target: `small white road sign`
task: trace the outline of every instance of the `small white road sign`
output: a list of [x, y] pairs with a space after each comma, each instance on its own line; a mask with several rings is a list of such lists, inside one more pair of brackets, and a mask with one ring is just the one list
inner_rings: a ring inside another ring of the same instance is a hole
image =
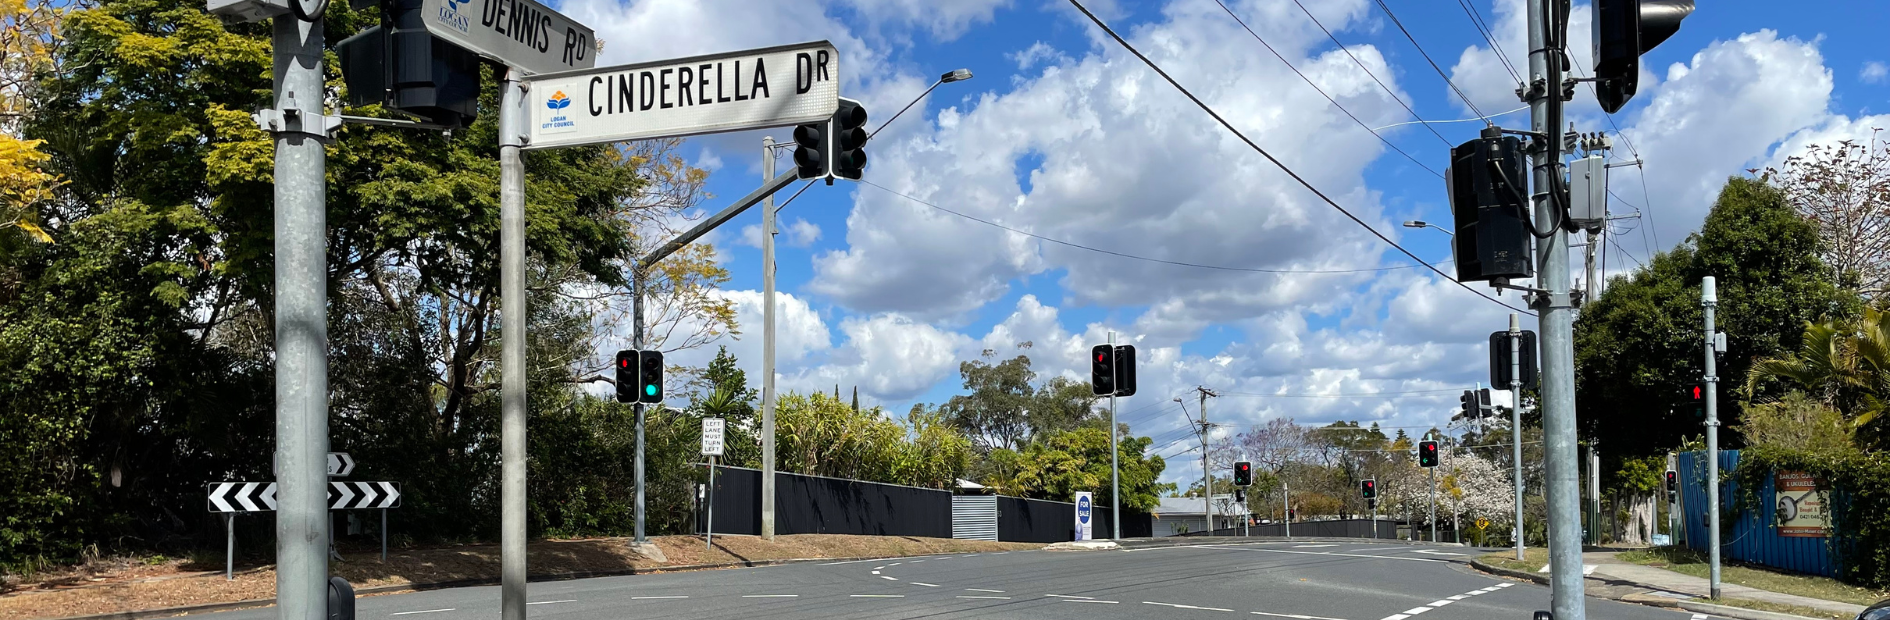
[[327, 475], [332, 476], [346, 476], [350, 474], [355, 467], [355, 463], [351, 456], [346, 453], [332, 453], [327, 453]]
[[725, 420], [720, 418], [706, 418], [702, 420], [701, 439], [701, 454], [707, 456], [722, 456], [724, 448], [724, 440]]
[[519, 68], [531, 73], [546, 73], [590, 68], [595, 65], [596, 47], [594, 32], [589, 28], [533, 0], [424, 0], [422, 13], [427, 31], [433, 35], [505, 65]]
[[527, 149], [540, 149], [666, 137], [675, 137], [809, 123], [827, 119], [837, 110], [839, 94], [839, 57], [833, 45], [825, 41], [663, 61], [525, 77], [529, 115]]

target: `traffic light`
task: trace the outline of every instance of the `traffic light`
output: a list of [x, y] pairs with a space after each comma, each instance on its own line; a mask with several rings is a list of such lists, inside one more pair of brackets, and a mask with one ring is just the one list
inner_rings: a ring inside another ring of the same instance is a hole
[[1696, 419], [1705, 420], [1705, 406], [1706, 388], [1703, 383], [1694, 383], [1684, 389], [1682, 395], [1683, 405], [1689, 408]]
[[1473, 419], [1479, 415], [1479, 407], [1476, 395], [1472, 390], [1465, 390], [1460, 397], [1460, 412], [1463, 417], [1467, 419]]
[[1133, 345], [1120, 345], [1115, 347], [1115, 361], [1114, 365], [1115, 381], [1115, 395], [1124, 397], [1133, 395], [1136, 391], [1136, 376], [1135, 349]]
[[[1506, 389], [1512, 384], [1511, 374], [1512, 368], [1510, 331], [1493, 331], [1489, 337], [1492, 385]], [[1536, 333], [1531, 330], [1522, 330], [1518, 348], [1521, 358], [1518, 366], [1521, 373], [1520, 385], [1527, 387], [1534, 386], [1538, 377]]]
[[1361, 486], [1362, 497], [1366, 499], [1376, 499], [1376, 493], [1375, 480], [1369, 479], [1362, 481]]
[[[475, 121], [480, 90], [482, 60], [477, 54], [431, 35], [425, 27], [424, 0], [381, 0], [381, 23], [363, 30], [337, 44], [336, 51], [348, 91], [348, 105], [353, 107], [378, 104], [426, 119], [427, 123], [452, 128], [469, 126]], [[373, 2], [356, 0], [356, 9], [373, 6]]]
[[1478, 417], [1488, 417], [1494, 414], [1491, 399], [1491, 388], [1482, 388], [1477, 391], [1477, 399], [1481, 413]]
[[1252, 485], [1252, 474], [1251, 463], [1246, 461], [1235, 462], [1234, 469], [1234, 485], [1244, 487]]
[[1638, 57], [1656, 47], [1676, 32], [1682, 22], [1695, 8], [1694, 0], [1595, 0], [1593, 7], [1593, 57], [1596, 95], [1602, 110], [1612, 114], [1622, 108], [1636, 93], [1639, 68]]
[[825, 177], [828, 173], [828, 139], [830, 135], [829, 126], [832, 120], [824, 120], [813, 123], [800, 125], [795, 128], [793, 134], [796, 145], [793, 157], [797, 167], [797, 179], [813, 179]]
[[840, 97], [839, 106], [834, 117], [832, 128], [832, 162], [828, 184], [831, 185], [833, 177], [857, 180], [862, 177], [863, 169], [867, 164], [867, 157], [864, 149], [868, 135], [865, 126], [869, 117], [860, 102]]
[[1534, 275], [1531, 225], [1519, 197], [1528, 194], [1524, 147], [1519, 138], [1486, 131], [1483, 136], [1452, 148], [1450, 164], [1445, 176], [1454, 224], [1452, 248], [1458, 282], [1489, 281], [1530, 278]]
[[1438, 443], [1435, 441], [1421, 441], [1419, 447], [1419, 466], [1427, 468], [1435, 467], [1439, 465]]
[[615, 378], [616, 398], [618, 403], [634, 403], [638, 401], [639, 380], [638, 376], [640, 368], [638, 361], [638, 352], [633, 350], [619, 350], [616, 355]]
[[639, 357], [640, 364], [638, 402], [650, 404], [661, 403], [664, 397], [663, 390], [664, 361], [662, 352], [653, 350], [640, 352]]
[[1115, 354], [1111, 345], [1104, 344], [1093, 346], [1091, 355], [1092, 369], [1092, 391], [1094, 395], [1105, 396], [1116, 393], [1115, 370]]
[[1673, 470], [1669, 470], [1665, 471], [1666, 491], [1669, 503], [1671, 503], [1676, 500], [1678, 489], [1677, 472]]
[[1235, 492], [1235, 501], [1238, 503], [1246, 503], [1246, 498], [1244, 490], [1237, 489]]

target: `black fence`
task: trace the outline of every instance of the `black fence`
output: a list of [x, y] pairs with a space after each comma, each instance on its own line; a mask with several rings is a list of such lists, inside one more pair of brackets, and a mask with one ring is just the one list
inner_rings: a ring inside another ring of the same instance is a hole
[[[999, 540], [1022, 542], [1060, 542], [1075, 540], [1075, 505], [1071, 503], [1000, 496], [997, 498]], [[1148, 513], [1125, 512], [1126, 517], [1122, 525], [1122, 536], [1127, 537], [1152, 537], [1153, 526], [1152, 518]], [[1113, 525], [1113, 509], [1105, 507], [1092, 508], [1092, 537], [1105, 540], [1111, 536]]]
[[[1388, 520], [1348, 519], [1344, 520], [1299, 521], [1292, 523], [1290, 528], [1292, 536], [1309, 537], [1363, 538], [1396, 539], [1399, 534], [1399, 523]], [[1272, 523], [1247, 526], [1244, 530], [1240, 527], [1216, 529], [1211, 535], [1218, 536], [1283, 536], [1287, 533], [1285, 524]], [[1204, 536], [1209, 534], [1205, 532], [1189, 532], [1178, 536]]]
[[[878, 483], [776, 472], [776, 534], [846, 534], [951, 538], [951, 494], [947, 491]], [[717, 533], [755, 535], [760, 534], [760, 470], [717, 466], [715, 472], [713, 531]], [[710, 515], [698, 499], [697, 532], [704, 531]]]
[[[776, 472], [776, 534], [806, 534], [813, 533], [952, 538], [952, 494], [943, 490]], [[1020, 542], [1057, 542], [1074, 540], [1075, 506], [1071, 503], [998, 496], [998, 540]], [[714, 532], [718, 534], [760, 535], [760, 470], [720, 466], [715, 468], [713, 503]], [[1122, 533], [1126, 537], [1152, 537], [1153, 523], [1149, 513], [1126, 512]], [[1091, 531], [1095, 538], [1108, 538], [1113, 526], [1113, 510], [1100, 506], [1092, 511], [1095, 522]], [[710, 515], [706, 505], [710, 498], [697, 497], [696, 533], [706, 532]]]

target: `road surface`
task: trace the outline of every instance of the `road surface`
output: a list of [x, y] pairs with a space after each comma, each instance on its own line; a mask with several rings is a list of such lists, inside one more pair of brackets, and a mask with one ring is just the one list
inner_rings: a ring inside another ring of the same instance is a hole
[[[1390, 543], [1270, 541], [1099, 551], [1025, 551], [640, 575], [535, 583], [529, 587], [529, 617], [548, 620], [696, 619], [831, 620], [850, 618], [1031, 618], [1081, 620], [1144, 618], [1191, 620], [1286, 618], [1305, 620], [1437, 620], [1529, 620], [1535, 610], [1549, 608], [1548, 588], [1479, 574], [1462, 563], [1475, 549]], [[358, 620], [498, 620], [498, 587], [471, 587], [359, 598]], [[1704, 615], [1589, 598], [1588, 617], [1597, 620], [1701, 620]], [[207, 614], [218, 620], [274, 620], [273, 608]]]

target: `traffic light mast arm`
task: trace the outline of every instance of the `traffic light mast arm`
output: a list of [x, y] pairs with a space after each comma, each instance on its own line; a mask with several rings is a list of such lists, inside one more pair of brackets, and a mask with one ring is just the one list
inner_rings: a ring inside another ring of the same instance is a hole
[[795, 171], [788, 171], [766, 182], [762, 186], [685, 232], [654, 250], [636, 262], [637, 271], [647, 270], [659, 261], [716, 228], [772, 194], [781, 190], [797, 179]]

